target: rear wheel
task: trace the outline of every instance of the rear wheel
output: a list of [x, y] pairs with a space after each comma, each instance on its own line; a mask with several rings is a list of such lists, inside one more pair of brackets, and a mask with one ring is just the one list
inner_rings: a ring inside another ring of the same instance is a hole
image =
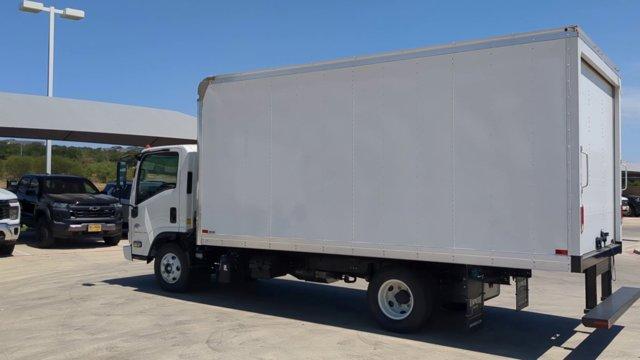
[[167, 243], [162, 246], [155, 257], [154, 264], [154, 271], [156, 279], [162, 288], [168, 291], [177, 292], [183, 292], [187, 290], [190, 284], [190, 277], [191, 273], [189, 265], [189, 261], [187, 253], [178, 245], [174, 243]]
[[108, 236], [103, 238], [104, 241], [107, 246], [114, 246], [118, 245], [121, 239], [122, 239], [122, 235], [119, 235], [115, 236]]
[[55, 242], [51, 228], [49, 222], [45, 216], [41, 216], [37, 221], [36, 232], [38, 243], [38, 247], [43, 248], [47, 248], [52, 246]]
[[15, 246], [15, 244], [3, 244], [5, 245], [0, 245], [0, 256], [8, 256], [12, 254]]
[[368, 300], [371, 312], [376, 320], [384, 329], [395, 332], [411, 332], [420, 329], [430, 317], [433, 311], [435, 295], [434, 297], [435, 288], [431, 277], [428, 273], [417, 272], [402, 268], [386, 268], [375, 274], [368, 287]]

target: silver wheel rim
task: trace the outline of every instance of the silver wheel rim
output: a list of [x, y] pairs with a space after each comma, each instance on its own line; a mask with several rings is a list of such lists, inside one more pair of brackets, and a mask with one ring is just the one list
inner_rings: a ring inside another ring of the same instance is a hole
[[164, 281], [171, 284], [175, 283], [179, 280], [181, 275], [182, 267], [181, 263], [177, 255], [170, 252], [164, 255], [161, 260], [160, 265], [160, 269], [161, 275]]
[[395, 279], [391, 279], [383, 283], [378, 292], [378, 303], [380, 308], [384, 315], [393, 320], [402, 320], [410, 315], [414, 304], [413, 295], [410, 288], [402, 281]]

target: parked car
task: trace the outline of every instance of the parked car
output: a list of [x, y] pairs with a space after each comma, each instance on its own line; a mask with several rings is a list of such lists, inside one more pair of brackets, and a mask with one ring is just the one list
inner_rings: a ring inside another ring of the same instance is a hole
[[123, 234], [128, 234], [128, 223], [130, 203], [130, 199], [131, 189], [132, 183], [128, 181], [124, 187], [118, 187], [115, 182], [110, 182], [105, 185], [105, 187], [101, 193], [117, 198], [122, 206], [122, 228]]
[[628, 216], [629, 210], [628, 200], [627, 198], [623, 196], [621, 199], [621, 207], [622, 215], [624, 216]]
[[12, 255], [13, 251], [20, 232], [20, 206], [15, 194], [9, 191], [0, 188], [0, 256]]
[[623, 211], [624, 216], [632, 217], [636, 217], [640, 215], [640, 196], [635, 195], [625, 194], [624, 196], [627, 200], [628, 210], [625, 214]]
[[95, 236], [101, 236], [107, 245], [117, 245], [122, 236], [122, 208], [117, 198], [102, 193], [87, 179], [82, 177], [66, 175], [24, 175], [17, 185], [17, 196], [22, 208], [22, 223], [36, 228], [39, 247], [51, 247], [57, 238], [71, 238]]

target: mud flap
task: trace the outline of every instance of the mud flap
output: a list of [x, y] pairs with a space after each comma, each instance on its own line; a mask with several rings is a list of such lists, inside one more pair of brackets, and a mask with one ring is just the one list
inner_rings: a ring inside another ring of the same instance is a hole
[[466, 310], [465, 317], [467, 330], [478, 328], [482, 325], [483, 321], [484, 297], [484, 284], [482, 280], [473, 276], [473, 271], [468, 271], [466, 278], [464, 278], [466, 290]]
[[516, 289], [516, 310], [521, 310], [529, 306], [529, 295], [528, 278], [524, 277], [515, 277]]

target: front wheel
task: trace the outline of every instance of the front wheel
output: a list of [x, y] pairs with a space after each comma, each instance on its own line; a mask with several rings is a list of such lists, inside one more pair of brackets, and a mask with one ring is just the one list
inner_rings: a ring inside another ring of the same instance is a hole
[[45, 216], [41, 216], [37, 222], [36, 232], [38, 240], [37, 246], [41, 248], [49, 248], [54, 244], [55, 240], [48, 220]]
[[190, 271], [188, 255], [180, 246], [174, 243], [167, 243], [162, 246], [155, 257], [154, 262], [154, 271], [156, 279], [163, 289], [172, 292], [183, 292], [187, 290], [190, 284]]
[[370, 309], [377, 322], [386, 330], [403, 333], [415, 331], [421, 328], [431, 316], [435, 301], [433, 281], [428, 273], [414, 271], [402, 268], [389, 268], [381, 270], [374, 275], [368, 287], [367, 293]]
[[15, 246], [15, 244], [6, 244], [4, 245], [0, 245], [0, 256], [8, 256], [12, 254]]

